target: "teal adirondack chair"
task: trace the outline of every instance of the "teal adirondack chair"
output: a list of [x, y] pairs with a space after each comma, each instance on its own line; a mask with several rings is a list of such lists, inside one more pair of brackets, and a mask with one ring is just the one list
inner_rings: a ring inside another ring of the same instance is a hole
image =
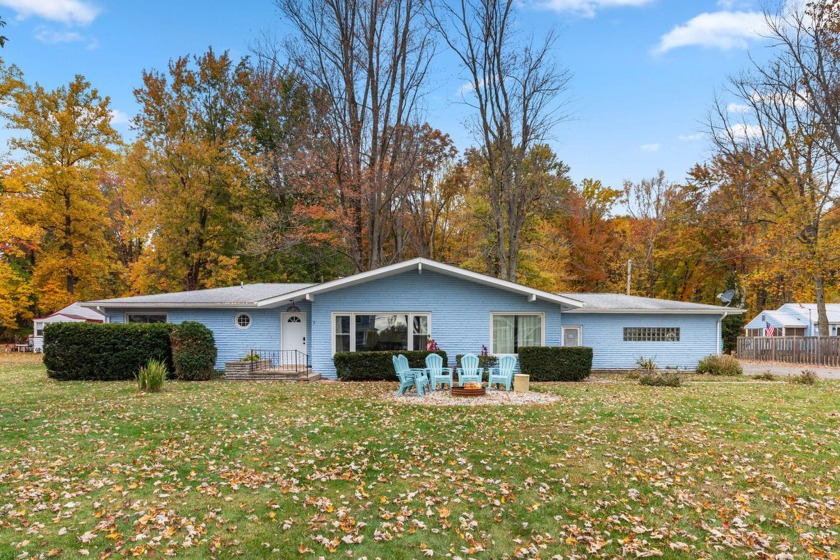
[[453, 372], [452, 368], [443, 366], [443, 358], [437, 354], [429, 354], [426, 358], [426, 372], [429, 378], [431, 386], [431, 390], [436, 390], [439, 384], [447, 384], [451, 390], [453, 384]]
[[479, 367], [479, 358], [473, 354], [468, 354], [461, 357], [461, 367], [457, 369], [458, 379], [459, 385], [463, 387], [465, 383], [472, 382], [482, 383], [483, 369]]
[[489, 368], [488, 373], [488, 389], [492, 389], [494, 384], [499, 385], [504, 385], [506, 392], [512, 389], [514, 373], [516, 365], [516, 356], [512, 355], [503, 355], [498, 358], [498, 367]]
[[415, 387], [417, 391], [418, 396], [424, 396], [426, 390], [429, 386], [429, 381], [424, 369], [413, 368], [409, 367], [408, 359], [403, 355], [397, 355], [392, 357], [392, 362], [394, 366], [396, 374], [400, 382], [400, 386], [397, 392], [398, 397], [404, 395], [406, 390]]

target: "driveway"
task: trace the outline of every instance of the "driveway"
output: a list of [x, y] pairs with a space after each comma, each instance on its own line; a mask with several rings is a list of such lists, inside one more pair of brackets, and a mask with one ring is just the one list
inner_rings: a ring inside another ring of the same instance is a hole
[[840, 379], [840, 368], [819, 366], [804, 364], [795, 364], [768, 362], [754, 362], [743, 360], [739, 360], [746, 375], [760, 374], [768, 370], [775, 375], [785, 375], [783, 376], [797, 375], [804, 370], [811, 370], [817, 373], [820, 378], [827, 379]]

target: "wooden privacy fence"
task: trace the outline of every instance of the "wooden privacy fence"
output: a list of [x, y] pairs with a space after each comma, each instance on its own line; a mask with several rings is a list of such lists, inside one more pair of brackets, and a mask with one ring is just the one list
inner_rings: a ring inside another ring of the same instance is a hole
[[737, 346], [737, 358], [746, 360], [776, 362], [830, 366], [840, 366], [840, 337], [836, 336], [823, 337], [817, 336], [776, 336], [772, 337], [738, 337]]

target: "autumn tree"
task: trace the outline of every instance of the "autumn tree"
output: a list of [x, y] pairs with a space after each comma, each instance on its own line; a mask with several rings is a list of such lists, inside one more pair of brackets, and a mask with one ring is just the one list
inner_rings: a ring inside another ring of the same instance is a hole
[[320, 164], [320, 154], [329, 149], [328, 143], [321, 131], [325, 128], [326, 109], [323, 96], [311, 87], [294, 69], [279, 63], [277, 56], [259, 54], [257, 62], [253, 67], [245, 114], [251, 138], [252, 163], [249, 182], [254, 201], [246, 211], [251, 226], [247, 230], [245, 263], [250, 278], [266, 281], [317, 281], [351, 273], [353, 268], [344, 252], [345, 247], [336, 193], [324, 187], [333, 183], [329, 173]]
[[624, 181], [624, 193], [627, 211], [634, 221], [631, 225], [631, 234], [637, 245], [633, 266], [635, 278], [642, 285], [641, 292], [648, 297], [654, 297], [656, 292], [656, 284], [659, 274], [659, 270], [656, 264], [656, 249], [660, 236], [667, 225], [666, 220], [667, 206], [676, 189], [676, 185], [666, 180], [664, 172], [660, 170], [655, 176], [636, 182]]
[[21, 154], [19, 160], [9, 168], [0, 202], [4, 219], [13, 220], [19, 225], [6, 233], [4, 255], [24, 257], [29, 260], [32, 288], [39, 293], [39, 308], [51, 311], [78, 299], [98, 297], [112, 292], [109, 285], [114, 266], [111, 248], [106, 238], [109, 226], [106, 199], [100, 187], [105, 170], [118, 159], [114, 150], [121, 140], [112, 126], [109, 99], [103, 97], [80, 75], [66, 86], [49, 91], [37, 84], [33, 86], [26, 84], [18, 72], [10, 69], [3, 79], [9, 92], [9, 108], [3, 112], [10, 128], [20, 133], [9, 140], [10, 147]]
[[545, 142], [555, 126], [564, 116], [560, 111], [560, 97], [567, 87], [570, 77], [566, 70], [557, 65], [554, 51], [556, 36], [552, 30], [541, 40], [524, 40], [516, 34], [515, 0], [460, 0], [456, 2], [436, 1], [430, 11], [430, 18], [443, 40], [457, 57], [467, 76], [469, 86], [465, 91], [465, 101], [475, 112], [472, 126], [489, 180], [489, 198], [494, 237], [494, 253], [489, 272], [509, 281], [517, 281], [523, 230], [529, 217], [531, 206], [540, 195], [541, 181], [527, 178], [527, 155], [537, 146]]
[[761, 172], [771, 204], [764, 218], [773, 226], [769, 233], [773, 249], [786, 248], [776, 256], [787, 266], [806, 271], [813, 281], [820, 335], [828, 336], [829, 326], [825, 303], [826, 284], [838, 267], [835, 222], [829, 218], [834, 209], [838, 193], [837, 179], [840, 172], [840, 135], [837, 130], [840, 99], [837, 95], [837, 58], [831, 49], [837, 38], [833, 3], [809, 3], [805, 8], [791, 7], [779, 15], [767, 14], [768, 27], [779, 48], [768, 63], [755, 63], [750, 71], [732, 78], [727, 93], [746, 109], [734, 116], [723, 101], [716, 102], [710, 120], [710, 129], [718, 153], [735, 160], [742, 166], [752, 165]]
[[[603, 185], [601, 181], [593, 179], [585, 179], [570, 191], [563, 209], [557, 216], [562, 234], [568, 242], [569, 256], [566, 267], [569, 280], [569, 288], [582, 291], [611, 291], [616, 289], [623, 277], [623, 263], [617, 263], [620, 241], [612, 216], [612, 212], [623, 197], [623, 191]], [[622, 275], [616, 283], [616, 267]]]
[[391, 222], [394, 257], [401, 259], [411, 256], [419, 256], [436, 260], [444, 260], [452, 228], [452, 221], [455, 207], [463, 202], [466, 178], [462, 162], [458, 160], [458, 153], [450, 137], [426, 124], [412, 127], [407, 143], [407, 170], [409, 177], [403, 189], [397, 193], [395, 210]]
[[136, 291], [191, 290], [233, 283], [245, 277], [240, 258], [241, 208], [248, 195], [245, 184], [249, 158], [247, 147], [250, 140], [242, 117], [250, 81], [247, 62], [235, 63], [226, 52], [218, 56], [212, 49], [200, 56], [179, 58], [170, 62], [167, 73], [152, 70], [143, 72], [143, 86], [134, 91], [140, 110], [133, 122], [139, 136], [127, 158], [136, 232], [144, 242], [144, 252], [132, 270], [133, 286]]
[[353, 0], [276, 0], [276, 4], [294, 30], [294, 37], [287, 42], [288, 55], [304, 79], [325, 97], [327, 116], [323, 133], [329, 142], [318, 154], [320, 167], [329, 173], [330, 181], [321, 186], [337, 194], [337, 208], [341, 213], [341, 233], [347, 242], [347, 251], [357, 270], [376, 268], [390, 260], [385, 249], [389, 232], [389, 217], [395, 197], [413, 177], [405, 168], [405, 144], [412, 125], [418, 124], [418, 105], [433, 47], [420, 10], [424, 0], [357, 1]]

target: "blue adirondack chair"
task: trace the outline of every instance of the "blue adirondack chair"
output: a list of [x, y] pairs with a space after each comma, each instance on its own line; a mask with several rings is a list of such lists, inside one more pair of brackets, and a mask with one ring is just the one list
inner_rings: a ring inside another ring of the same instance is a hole
[[408, 359], [403, 355], [397, 355], [392, 357], [392, 362], [394, 366], [396, 374], [400, 382], [400, 386], [397, 392], [398, 396], [404, 395], [406, 390], [415, 387], [419, 396], [424, 396], [426, 390], [429, 386], [429, 381], [424, 369], [409, 367]]
[[463, 387], [465, 383], [472, 382], [482, 383], [483, 369], [479, 367], [479, 358], [473, 354], [468, 354], [461, 357], [461, 367], [457, 368], [458, 379], [459, 385]]
[[498, 367], [489, 368], [488, 373], [488, 389], [492, 389], [494, 384], [499, 385], [504, 385], [506, 392], [512, 389], [514, 373], [516, 365], [516, 356], [512, 355], [503, 355], [498, 358]]
[[437, 354], [429, 354], [426, 358], [426, 372], [429, 378], [431, 386], [431, 390], [436, 390], [439, 384], [447, 384], [451, 390], [453, 384], [453, 372], [452, 368], [443, 366], [443, 358]]

